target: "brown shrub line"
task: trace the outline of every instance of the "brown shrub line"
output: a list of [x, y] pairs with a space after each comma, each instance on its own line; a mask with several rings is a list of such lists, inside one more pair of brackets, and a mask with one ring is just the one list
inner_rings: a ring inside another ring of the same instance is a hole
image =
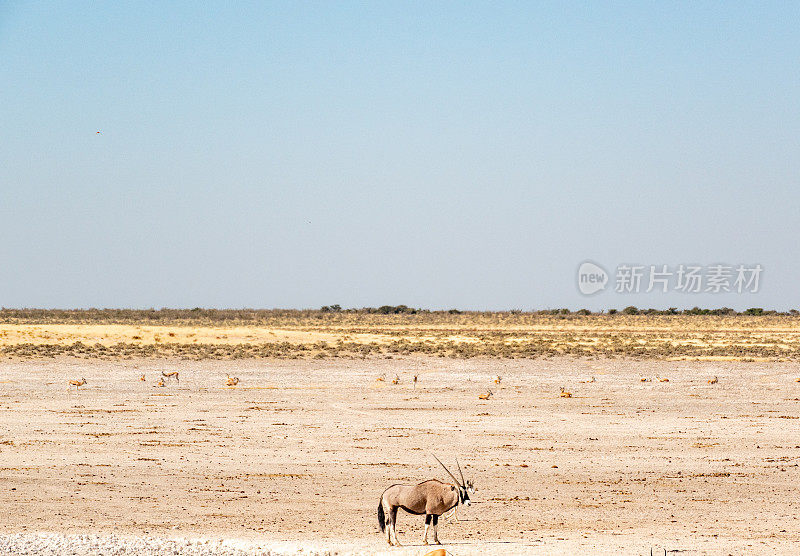
[[382, 313], [380, 308], [348, 309], [337, 311], [282, 309], [123, 309], [16, 309], [2, 308], [0, 312], [0, 324], [103, 324], [204, 326], [291, 326], [316, 328], [322, 326], [349, 326], [371, 332], [377, 326], [451, 325], [454, 331], [489, 326], [509, 327], [546, 325], [611, 326], [683, 326], [715, 328], [722, 324], [738, 327], [787, 326], [797, 327], [800, 323], [800, 312], [795, 310], [785, 313], [770, 311], [743, 313], [713, 311], [707, 314], [690, 312], [672, 314], [644, 311], [637, 314], [618, 312], [614, 314], [575, 312], [565, 310], [521, 311], [438, 311], [410, 309], [414, 312]]
[[670, 357], [721, 357], [785, 359], [800, 359], [800, 345], [722, 345], [718, 346], [674, 345], [670, 342], [651, 342], [643, 344], [629, 339], [599, 342], [591, 345], [564, 342], [547, 338], [508, 343], [500, 342], [411, 341], [405, 340], [381, 344], [375, 343], [341, 342], [330, 344], [325, 342], [307, 343], [278, 342], [274, 343], [207, 344], [163, 343], [152, 344], [130, 343], [119, 343], [109, 346], [99, 344], [89, 345], [79, 342], [63, 345], [24, 343], [0, 347], [0, 356], [24, 358], [50, 358], [62, 356], [105, 359], [128, 358], [178, 358], [195, 360], [208, 359], [257, 359], [266, 358], [289, 359], [331, 358], [342, 357], [347, 358], [396, 355], [405, 356], [420, 355], [455, 358], [487, 357], [492, 358], [537, 358], [564, 355], [590, 357], [629, 357], [649, 359], [662, 359]]

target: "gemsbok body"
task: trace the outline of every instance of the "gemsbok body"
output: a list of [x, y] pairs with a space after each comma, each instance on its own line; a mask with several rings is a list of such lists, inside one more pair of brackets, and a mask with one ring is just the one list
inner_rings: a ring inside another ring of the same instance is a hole
[[476, 492], [472, 481], [465, 481], [459, 465], [458, 469], [461, 476], [461, 482], [434, 456], [456, 484], [444, 483], [434, 478], [415, 485], [394, 484], [383, 492], [378, 507], [378, 520], [381, 531], [386, 533], [388, 544], [400, 546], [396, 531], [396, 525], [397, 513], [400, 508], [411, 514], [425, 516], [425, 526], [423, 543], [428, 544], [429, 527], [433, 526], [434, 544], [441, 544], [438, 537], [438, 520], [440, 516], [461, 504], [468, 506], [471, 504], [469, 494]]

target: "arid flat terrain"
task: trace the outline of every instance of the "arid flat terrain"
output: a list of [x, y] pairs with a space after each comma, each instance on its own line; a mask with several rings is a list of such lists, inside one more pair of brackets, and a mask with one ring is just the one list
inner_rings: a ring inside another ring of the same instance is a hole
[[298, 358], [311, 359], [422, 355], [462, 359], [480, 357], [503, 358], [532, 358], [565, 356], [618, 358], [768, 361], [800, 361], [800, 316], [795, 314], [772, 315], [612, 314], [484, 312], [476, 313], [424, 312], [391, 314], [361, 312], [213, 310], [110, 311], [17, 311], [0, 309], [0, 357], [47, 358], [65, 355], [113, 360], [143, 357], [177, 358], [197, 360], [208, 359]]
[[[377, 526], [376, 511], [381, 491], [392, 483], [447, 477], [431, 457], [431, 451], [452, 466], [455, 455], [478, 488], [473, 505], [441, 521], [440, 536], [452, 554], [649, 554], [651, 547], [685, 551], [677, 554], [789, 554], [800, 545], [797, 486], [800, 452], [800, 363], [793, 361], [707, 361], [556, 356], [527, 359], [409, 355], [293, 359], [247, 358], [233, 360], [145, 357], [25, 357], [7, 354], [0, 362], [0, 506], [5, 509], [0, 534], [40, 533], [174, 539], [229, 539], [256, 553], [259, 546], [292, 554], [299, 548], [335, 553], [421, 555], [422, 518], [401, 513], [397, 532], [406, 547], [389, 549]], [[162, 371], [180, 371], [180, 380], [156, 386]], [[241, 379], [236, 387], [225, 387], [227, 374]], [[77, 391], [67, 381], [82, 378], [88, 382]], [[489, 400], [477, 399], [491, 388]], [[573, 396], [560, 397], [561, 387]], [[782, 334], [796, 334], [789, 325]]]

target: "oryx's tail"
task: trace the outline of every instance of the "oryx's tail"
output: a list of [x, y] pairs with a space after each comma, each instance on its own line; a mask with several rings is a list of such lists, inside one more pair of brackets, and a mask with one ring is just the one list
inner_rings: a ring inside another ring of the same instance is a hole
[[382, 503], [382, 497], [379, 502], [378, 511], [377, 513], [378, 517], [378, 522], [381, 532], [385, 532], [385, 515]]

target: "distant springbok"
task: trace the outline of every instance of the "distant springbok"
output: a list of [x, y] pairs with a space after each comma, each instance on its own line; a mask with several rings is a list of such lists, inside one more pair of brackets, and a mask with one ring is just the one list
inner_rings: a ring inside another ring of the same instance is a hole
[[565, 387], [561, 387], [560, 392], [560, 397], [565, 398], [571, 398], [573, 393], [565, 391]]
[[236, 386], [239, 382], [239, 378], [237, 377], [232, 377], [228, 375], [227, 378], [226, 382], [226, 386]]
[[80, 380], [70, 380], [69, 383], [69, 387], [75, 386], [76, 387], [76, 391], [80, 388], [78, 387], [85, 385], [87, 382], [85, 378], [83, 378], [79, 381]]
[[166, 384], [163, 378], [159, 378], [157, 385], [159, 387], [165, 387], [166, 385]]
[[502, 377], [498, 375], [493, 377], [493, 382], [498, 385], [501, 383], [502, 379]]
[[390, 382], [394, 385], [396, 385], [400, 383], [400, 379], [399, 375], [396, 375], [392, 381]]
[[179, 372], [177, 371], [166, 372], [162, 370], [162, 376], [166, 378], [166, 379], [175, 378], [175, 380], [179, 382]]
[[435, 479], [428, 480], [413, 486], [409, 485], [395, 484], [386, 489], [381, 496], [378, 508], [378, 523], [382, 532], [386, 532], [387, 540], [390, 546], [394, 544], [400, 546], [396, 531], [397, 510], [401, 508], [414, 515], [425, 515], [425, 527], [423, 543], [428, 545], [428, 537], [429, 527], [433, 524], [434, 544], [441, 544], [438, 538], [438, 517], [462, 503], [467, 506], [471, 504], [469, 494], [476, 492], [472, 481], [465, 481], [460, 466], [456, 460], [461, 478], [461, 482], [450, 472], [438, 458], [434, 457], [456, 483], [454, 484], [444, 483]]
[[718, 382], [718, 377], [716, 376], [713, 377], [715, 378], [708, 380], [708, 384], [712, 384], [711, 385], [719, 383]]
[[477, 397], [482, 400], [488, 400], [493, 394], [494, 393], [490, 390], [489, 389], [486, 393], [482, 394], [481, 394]]
[[415, 390], [418, 380], [418, 376], [416, 373], [413, 377], [412, 382], [413, 380], [413, 386]]
[[142, 374], [139, 379], [141, 381], [146, 381], [145, 374]]
[[376, 382], [385, 382], [385, 374], [383, 374], [376, 378]]
[[659, 382], [669, 382], [671, 381], [667, 378], [661, 378], [657, 377]]

